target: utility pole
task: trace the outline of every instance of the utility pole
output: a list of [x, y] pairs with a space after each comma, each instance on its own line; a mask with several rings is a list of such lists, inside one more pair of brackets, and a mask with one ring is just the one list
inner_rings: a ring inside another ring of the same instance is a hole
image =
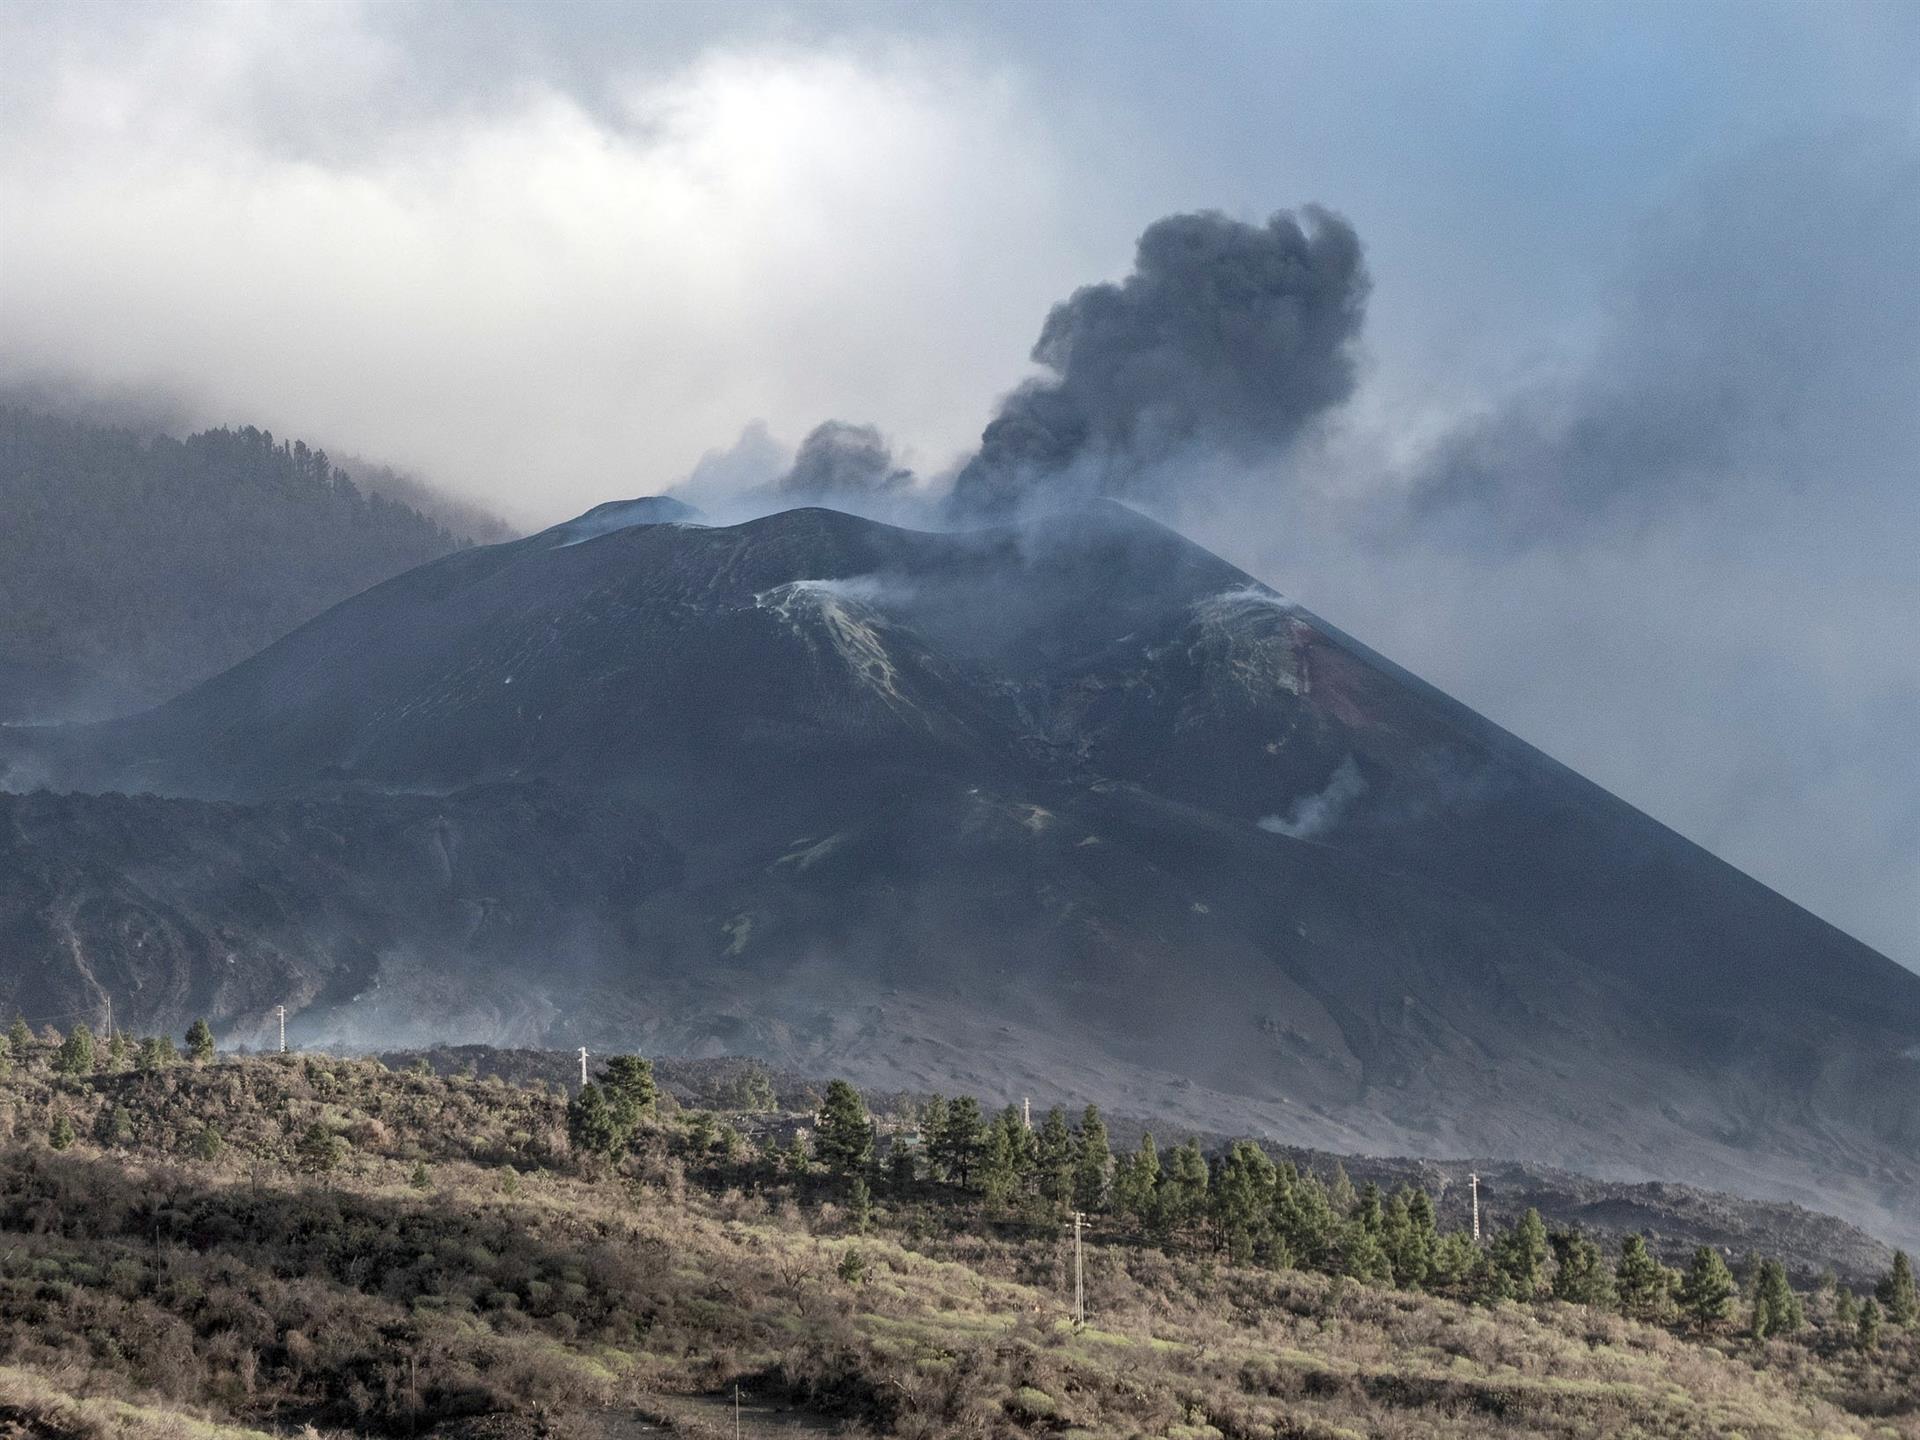
[[1074, 1223], [1074, 1295], [1073, 1324], [1076, 1331], [1084, 1329], [1086, 1321], [1082, 1253], [1082, 1230], [1084, 1214], [1076, 1210], [1073, 1217]]
[[1472, 1233], [1474, 1241], [1478, 1243], [1481, 1239], [1481, 1226], [1480, 1209], [1478, 1193], [1479, 1178], [1476, 1172], [1470, 1174], [1470, 1182], [1472, 1201]]
[[734, 1411], [736, 1440], [741, 1440], [742, 1433], [741, 1420], [741, 1393], [739, 1385], [736, 1381], [734, 1388]]
[[275, 1006], [279, 1029], [279, 1052], [283, 1054], [288, 1053], [285, 1024], [286, 1010], [284, 1004]]
[[1025, 1130], [1032, 1131], [1031, 1114], [1031, 1102], [1030, 1097], [1023, 1097], [1023, 1122]]
[[583, 1089], [589, 1083], [588, 1070], [588, 1059], [589, 1053], [588, 1048], [583, 1045], [579, 1048], [580, 1072], [580, 1084]]
[[112, 1000], [111, 992], [105, 992], [106, 1012], [106, 1026], [105, 1037], [110, 1045], [113, 1035]]

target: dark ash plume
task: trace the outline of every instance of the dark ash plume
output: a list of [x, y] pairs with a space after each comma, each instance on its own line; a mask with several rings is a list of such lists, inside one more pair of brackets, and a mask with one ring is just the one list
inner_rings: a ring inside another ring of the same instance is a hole
[[818, 425], [802, 442], [789, 471], [774, 483], [772, 490], [784, 499], [816, 501], [896, 496], [912, 485], [912, 471], [897, 464], [890, 448], [876, 427], [831, 420]]
[[957, 477], [951, 505], [962, 518], [1003, 515], [1052, 492], [1105, 494], [1150, 499], [1172, 480], [1157, 464], [1200, 447], [1248, 463], [1280, 450], [1312, 418], [1349, 397], [1355, 382], [1352, 346], [1361, 326], [1368, 286], [1359, 239], [1344, 218], [1310, 205], [1299, 218], [1281, 211], [1260, 227], [1213, 212], [1174, 215], [1155, 222], [1139, 237], [1134, 270], [1123, 282], [1088, 285], [1051, 310], [1031, 355], [1055, 377], [1027, 382], [1007, 398], [983, 433], [981, 449]]

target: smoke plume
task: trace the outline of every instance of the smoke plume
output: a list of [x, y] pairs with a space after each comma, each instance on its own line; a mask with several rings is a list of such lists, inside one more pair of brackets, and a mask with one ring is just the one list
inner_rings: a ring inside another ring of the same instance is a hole
[[896, 496], [912, 484], [912, 472], [896, 463], [893, 453], [875, 426], [829, 420], [815, 427], [801, 443], [790, 470], [775, 482], [773, 488], [783, 499], [808, 502]]
[[1276, 815], [1264, 817], [1258, 822], [1259, 828], [1294, 839], [1311, 839], [1323, 833], [1339, 822], [1368, 787], [1352, 755], [1343, 760], [1321, 790], [1295, 800], [1285, 817]]
[[1138, 240], [1134, 271], [1121, 282], [1085, 286], [1050, 311], [1031, 356], [1053, 376], [1028, 382], [1008, 396], [983, 433], [981, 448], [956, 479], [952, 506], [963, 517], [1007, 515], [1033, 500], [1103, 494], [1150, 500], [1177, 480], [1163, 462], [1200, 450], [1251, 463], [1280, 450], [1316, 415], [1346, 400], [1355, 386], [1353, 346], [1361, 325], [1368, 286], [1359, 239], [1344, 218], [1310, 205], [1298, 217], [1281, 211], [1260, 227], [1211, 212], [1171, 215], [1150, 225]]

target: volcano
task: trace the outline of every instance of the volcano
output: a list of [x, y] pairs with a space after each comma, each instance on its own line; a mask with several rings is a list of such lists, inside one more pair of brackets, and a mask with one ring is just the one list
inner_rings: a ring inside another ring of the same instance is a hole
[[340, 604], [256, 656], [152, 711], [100, 725], [0, 732], [0, 923], [6, 1003], [33, 1014], [84, 1009], [108, 989], [140, 1026], [212, 1016], [230, 1040], [258, 1039], [278, 1003], [301, 1043], [360, 1048], [474, 1041], [753, 1055], [870, 1084], [1073, 1101], [1326, 1148], [1514, 1157], [1612, 1176], [1677, 1178], [1838, 1211], [1893, 1239], [1920, 1242], [1920, 979], [1768, 890], [1171, 530], [1106, 501], [995, 529], [927, 534], [818, 508], [717, 527], [669, 501], [630, 501], [516, 542], [448, 554]]

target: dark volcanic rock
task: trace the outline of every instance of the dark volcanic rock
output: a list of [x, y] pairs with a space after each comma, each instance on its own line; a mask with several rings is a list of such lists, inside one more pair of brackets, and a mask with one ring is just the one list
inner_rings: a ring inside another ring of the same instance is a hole
[[[1111, 503], [1014, 528], [935, 536], [811, 508], [713, 529], [626, 501], [524, 541], [455, 554], [373, 588], [157, 711], [100, 726], [4, 733], [16, 779], [170, 794], [168, 802], [70, 796], [5, 801], [13, 848], [0, 914], [22, 962], [5, 977], [28, 1014], [74, 1008], [110, 973], [138, 983], [141, 1023], [179, 1023], [198, 1007], [251, 1034], [284, 991], [305, 1038], [347, 1046], [470, 1040], [627, 1045], [692, 1054], [748, 1053], [897, 1088], [967, 1085], [986, 1095], [1097, 1099], [1117, 1109], [1343, 1150], [1505, 1155], [1613, 1175], [1676, 1177], [1841, 1211], [1886, 1234], [1920, 1240], [1920, 980], [1708, 855], [1175, 534]], [[256, 978], [221, 989], [208, 967], [227, 952]], [[168, 916], [164, 966], [133, 942]], [[139, 825], [105, 818], [146, 804]]]

